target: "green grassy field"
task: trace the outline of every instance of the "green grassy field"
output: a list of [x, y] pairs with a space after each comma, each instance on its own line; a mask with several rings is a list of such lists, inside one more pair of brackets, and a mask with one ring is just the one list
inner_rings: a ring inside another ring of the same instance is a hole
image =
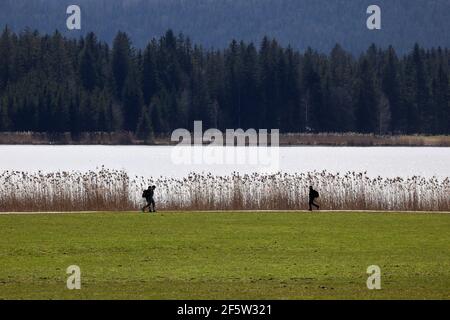
[[[450, 214], [370, 213], [322, 213], [159, 213], [154, 215], [131, 213], [13, 215], [0, 215], [0, 299], [260, 299], [450, 299]], [[82, 290], [71, 290], [66, 289], [66, 267], [77, 264], [81, 269]], [[382, 290], [368, 290], [366, 286], [368, 265], [379, 265], [382, 271]]]

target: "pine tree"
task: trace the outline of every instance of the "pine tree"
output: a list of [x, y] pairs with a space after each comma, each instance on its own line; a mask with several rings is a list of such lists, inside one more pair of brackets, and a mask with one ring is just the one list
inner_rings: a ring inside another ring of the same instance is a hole
[[11, 40], [11, 34], [10, 29], [6, 26], [2, 33], [0, 37], [0, 93], [5, 89], [11, 76], [11, 67], [13, 55], [12, 49], [13, 51]]
[[136, 72], [132, 70], [128, 75], [124, 85], [122, 97], [123, 109], [122, 107], [124, 120], [123, 126], [126, 131], [134, 132], [136, 129], [138, 118], [143, 106], [143, 98]]
[[8, 131], [9, 127], [9, 120], [7, 108], [7, 104], [6, 104], [5, 100], [0, 99], [0, 132], [3, 132]]
[[120, 99], [123, 94], [123, 90], [130, 71], [131, 59], [132, 55], [131, 48], [131, 42], [129, 38], [126, 33], [120, 32], [115, 36], [112, 52], [112, 71], [114, 87], [114, 96]]
[[369, 62], [366, 58], [362, 58], [358, 75], [358, 79], [356, 91], [356, 125], [358, 132], [365, 133], [372, 133], [376, 132], [377, 124], [377, 110], [378, 102], [374, 78], [374, 74]]
[[148, 143], [152, 141], [153, 139], [153, 130], [147, 108], [143, 107], [140, 115], [136, 131], [136, 136], [140, 139], [144, 140], [144, 142]]
[[330, 113], [331, 111], [333, 113], [335, 120], [333, 131], [340, 132], [347, 132], [355, 130], [355, 118], [353, 106], [355, 105], [353, 92], [354, 72], [354, 64], [351, 55], [344, 51], [341, 46], [337, 44], [333, 49], [330, 56], [330, 64], [329, 69], [330, 85], [327, 104], [328, 102], [331, 107]]
[[435, 81], [434, 90], [434, 106], [435, 118], [433, 129], [434, 127], [433, 134], [450, 134], [450, 85], [448, 73], [444, 71], [444, 66], [441, 64], [439, 67], [437, 78]]
[[[248, 129], [257, 127], [257, 119], [259, 99], [260, 99], [258, 92], [258, 54], [255, 47], [252, 43], [247, 46], [241, 45], [241, 51], [242, 63], [241, 67], [242, 71], [240, 72], [241, 76], [240, 104], [241, 114], [241, 128]], [[217, 112], [216, 119], [219, 116], [220, 106], [217, 98], [213, 98], [212, 106], [216, 109], [213, 113]]]
[[302, 74], [303, 74], [302, 85], [304, 92], [304, 106], [305, 116], [304, 121], [306, 130], [320, 131], [324, 113], [323, 96], [322, 84], [320, 75], [316, 69], [318, 64], [314, 61], [316, 58], [316, 54], [310, 49], [308, 49], [304, 58]]
[[405, 130], [404, 115], [404, 109], [403, 111], [400, 98], [401, 91], [400, 82], [400, 77], [399, 62], [394, 49], [391, 45], [388, 49], [382, 77], [382, 90], [385, 96], [388, 101], [389, 106], [391, 115], [391, 121], [390, 132], [400, 132]]
[[431, 109], [430, 102], [430, 89], [428, 75], [425, 69], [424, 57], [424, 53], [417, 43], [413, 48], [412, 58], [414, 66], [415, 72], [415, 90], [416, 94], [415, 99], [417, 103], [418, 113], [418, 119], [419, 128], [418, 132], [427, 132], [427, 133], [431, 131], [431, 122], [429, 110]]
[[95, 50], [96, 50], [96, 38], [93, 33], [89, 33], [86, 38], [84, 43], [84, 47], [80, 55], [79, 72], [81, 83], [86, 90], [91, 91], [97, 86], [98, 71], [100, 62], [97, 57]]
[[158, 69], [157, 71], [156, 59], [157, 45], [154, 40], [146, 48], [144, 52], [143, 63], [142, 85], [142, 89], [144, 101], [145, 105], [149, 105], [152, 97], [159, 90]]

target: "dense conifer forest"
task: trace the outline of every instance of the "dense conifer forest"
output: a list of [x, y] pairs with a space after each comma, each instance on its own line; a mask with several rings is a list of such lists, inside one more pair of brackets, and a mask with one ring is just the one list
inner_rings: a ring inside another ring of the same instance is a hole
[[283, 132], [330, 132], [450, 134], [450, 67], [450, 51], [446, 48], [424, 48], [417, 44], [408, 54], [398, 55], [394, 47], [380, 48], [373, 44], [361, 55], [352, 55], [337, 44], [327, 55], [309, 48], [303, 51], [280, 45], [276, 39], [265, 37], [258, 42], [231, 41], [225, 49], [206, 49], [194, 43], [186, 36], [168, 30], [162, 37], [153, 39], [142, 49], [135, 47], [127, 34], [122, 32], [117, 33], [111, 46], [92, 33], [77, 39], [65, 37], [57, 31], [52, 34], [42, 34], [29, 28], [17, 34], [5, 26], [0, 36], [0, 131], [69, 132], [75, 136], [83, 132], [110, 132], [129, 131], [144, 139], [157, 135], [169, 134], [176, 128], [192, 128], [194, 120], [203, 120], [203, 128], [256, 128], [279, 129]]

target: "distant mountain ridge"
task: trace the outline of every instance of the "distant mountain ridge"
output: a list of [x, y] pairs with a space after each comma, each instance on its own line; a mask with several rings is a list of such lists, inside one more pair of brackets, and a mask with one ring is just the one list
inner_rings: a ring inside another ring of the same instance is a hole
[[[364, 50], [372, 43], [385, 47], [392, 44], [400, 54], [410, 50], [416, 42], [425, 47], [450, 47], [450, 38], [447, 33], [450, 28], [450, 0], [255, 0], [65, 0], [1, 0], [0, 5], [0, 25], [7, 25], [17, 32], [27, 27], [51, 34], [56, 29], [68, 36], [78, 37], [94, 30], [100, 39], [110, 43], [119, 30], [127, 32], [136, 46], [143, 47], [151, 38], [160, 36], [169, 28], [188, 36], [195, 42], [207, 47], [224, 48], [233, 39], [258, 42], [266, 35], [276, 38], [283, 44], [302, 50], [308, 47], [324, 52], [329, 52], [336, 43], [340, 43], [344, 48], [354, 53], [358, 53]], [[82, 30], [69, 32], [66, 27], [66, 7], [71, 4], [78, 4], [82, 9]], [[366, 8], [372, 4], [378, 4], [382, 10], [382, 31], [371, 31], [366, 28]]]

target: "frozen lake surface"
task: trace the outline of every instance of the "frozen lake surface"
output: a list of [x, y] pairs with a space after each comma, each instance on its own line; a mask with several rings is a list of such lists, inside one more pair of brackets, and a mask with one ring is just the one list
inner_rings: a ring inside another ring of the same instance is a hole
[[[40, 170], [45, 172], [77, 170], [81, 171], [94, 170], [102, 166], [111, 169], [123, 169], [130, 174], [148, 177], [153, 176], [183, 177], [192, 172], [206, 173], [210, 172], [217, 175], [225, 175], [236, 171], [243, 173], [280, 171], [289, 173], [328, 170], [326, 171], [344, 173], [348, 171], [366, 172], [370, 176], [392, 177], [397, 176], [406, 177], [416, 175], [444, 178], [450, 176], [450, 148], [406, 147], [280, 147], [278, 152], [270, 156], [271, 166], [259, 163], [255, 163], [245, 160], [243, 164], [239, 162], [206, 162], [201, 158], [199, 162], [192, 157], [186, 161], [186, 152], [181, 156], [183, 161], [180, 162], [180, 153], [174, 154], [174, 147], [162, 146], [8, 146], [2, 145], [0, 149], [0, 170], [36, 171]], [[219, 160], [230, 155], [244, 154], [249, 148], [218, 148], [220, 155]]]

